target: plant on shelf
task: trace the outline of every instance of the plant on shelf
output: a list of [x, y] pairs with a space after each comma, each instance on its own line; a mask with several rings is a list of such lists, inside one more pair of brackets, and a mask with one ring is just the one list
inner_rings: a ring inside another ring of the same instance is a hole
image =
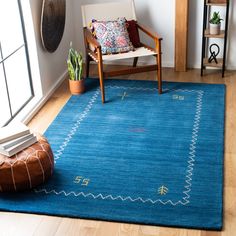
[[82, 54], [77, 52], [72, 46], [72, 43], [70, 43], [70, 47], [68, 55], [67, 63], [69, 76], [69, 85], [71, 93], [75, 95], [83, 93], [85, 89], [84, 83], [84, 79], [82, 75], [83, 71], [83, 59]]
[[211, 34], [215, 35], [220, 34], [221, 22], [224, 19], [221, 19], [219, 12], [214, 12], [211, 19], [209, 21], [210, 25], [209, 23], [210, 27], [210, 34]]

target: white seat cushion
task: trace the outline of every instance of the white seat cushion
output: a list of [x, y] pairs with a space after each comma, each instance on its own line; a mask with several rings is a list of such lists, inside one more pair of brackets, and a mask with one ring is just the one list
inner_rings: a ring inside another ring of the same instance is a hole
[[115, 54], [107, 55], [103, 55], [102, 57], [103, 61], [110, 61], [124, 59], [132, 58], [137, 57], [142, 57], [147, 56], [156, 55], [157, 53], [144, 47], [139, 47], [141, 48], [136, 48], [135, 51], [130, 51], [126, 53]]

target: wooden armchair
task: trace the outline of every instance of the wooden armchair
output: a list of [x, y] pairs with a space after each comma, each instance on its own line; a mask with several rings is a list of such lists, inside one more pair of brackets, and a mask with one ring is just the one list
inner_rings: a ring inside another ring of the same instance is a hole
[[[91, 61], [95, 61], [98, 65], [98, 70], [102, 100], [103, 104], [105, 101], [104, 78], [109, 77], [138, 73], [150, 71], [157, 71], [158, 89], [159, 94], [163, 93], [162, 92], [162, 80], [161, 51], [161, 42], [162, 38], [155, 33], [150, 30], [137, 22], [136, 19], [135, 9], [133, 0], [124, 0], [126, 1], [108, 3], [83, 5], [82, 8], [82, 12], [84, 32], [84, 38], [86, 54], [86, 76], [89, 77], [89, 66]], [[141, 42], [141, 47], [134, 49], [136, 50], [125, 53], [106, 55], [102, 55], [101, 46], [93, 35], [88, 27], [90, 22], [94, 19], [99, 20], [115, 20], [119, 17], [124, 17], [128, 20], [135, 20], [137, 25], [138, 29], [154, 40], [155, 44], [155, 49]], [[115, 60], [127, 59], [128, 58], [133, 58], [133, 67], [128, 67], [127, 69], [123, 69], [116, 71], [111, 71], [107, 72], [103, 70], [103, 63]], [[147, 56], [152, 56], [156, 57], [156, 63], [153, 65], [141, 66], [137, 67], [138, 58]]]

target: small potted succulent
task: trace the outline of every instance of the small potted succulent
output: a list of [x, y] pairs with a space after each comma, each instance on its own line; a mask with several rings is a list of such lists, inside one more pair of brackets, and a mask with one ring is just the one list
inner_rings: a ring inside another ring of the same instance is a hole
[[67, 62], [69, 77], [69, 84], [70, 90], [73, 95], [77, 95], [83, 93], [85, 90], [84, 79], [82, 75], [83, 69], [83, 61], [82, 54], [77, 52], [72, 46], [72, 44], [71, 42], [68, 56]]
[[221, 21], [224, 20], [220, 18], [220, 16], [219, 12], [214, 12], [211, 19], [209, 20], [209, 24], [210, 34], [211, 34], [215, 35], [220, 34], [221, 25]]

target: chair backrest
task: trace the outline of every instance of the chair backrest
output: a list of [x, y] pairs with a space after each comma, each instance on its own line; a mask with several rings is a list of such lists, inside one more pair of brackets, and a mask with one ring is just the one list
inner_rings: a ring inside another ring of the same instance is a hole
[[115, 20], [119, 17], [124, 17], [128, 20], [136, 20], [135, 8], [133, 0], [123, 0], [118, 2], [104, 3], [93, 4], [83, 5], [81, 6], [83, 22], [83, 27], [88, 27], [89, 23], [94, 19], [99, 20]]

